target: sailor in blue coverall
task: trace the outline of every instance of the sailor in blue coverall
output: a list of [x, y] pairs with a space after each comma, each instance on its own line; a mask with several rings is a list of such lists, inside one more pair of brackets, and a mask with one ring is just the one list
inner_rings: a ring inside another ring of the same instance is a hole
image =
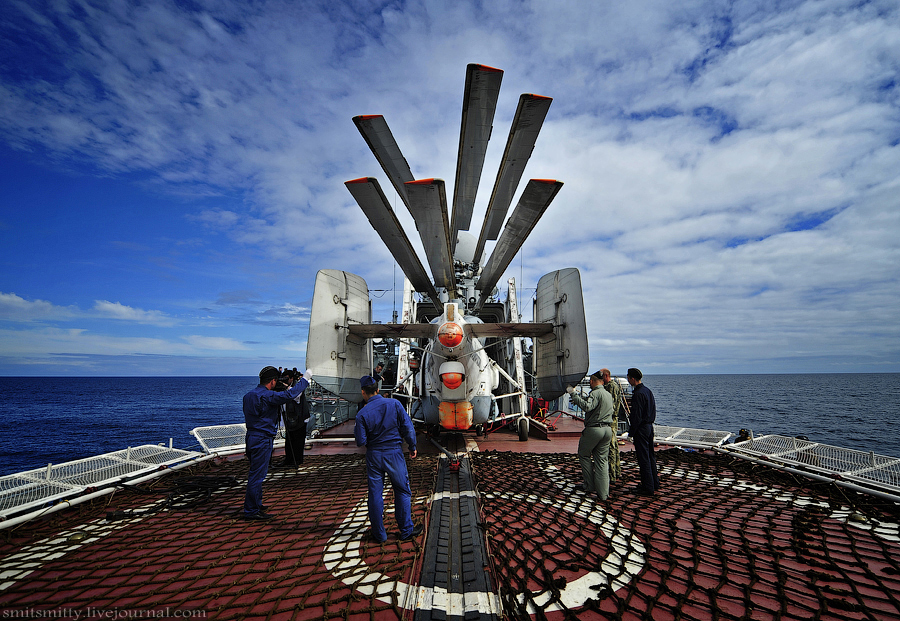
[[368, 486], [368, 512], [371, 529], [369, 533], [370, 540], [381, 543], [388, 539], [383, 522], [384, 502], [383, 498], [384, 474], [390, 478], [394, 494], [395, 517], [400, 530], [400, 538], [406, 541], [422, 533], [423, 525], [414, 526], [411, 516], [411, 492], [407, 467], [402, 447], [403, 439], [409, 445], [411, 460], [417, 456], [415, 431], [409, 416], [400, 402], [392, 398], [386, 398], [377, 393], [377, 382], [372, 376], [364, 376], [360, 381], [363, 398], [366, 403], [356, 415], [355, 436], [357, 445], [366, 447], [366, 459]]
[[265, 508], [262, 504], [262, 485], [267, 473], [273, 449], [273, 443], [281, 413], [281, 405], [298, 397], [310, 384], [311, 373], [308, 369], [303, 377], [289, 390], [278, 392], [272, 390], [281, 373], [275, 367], [267, 366], [259, 373], [260, 385], [243, 396], [243, 410], [246, 426], [245, 451], [249, 461], [248, 481], [242, 517], [249, 520], [266, 520], [274, 516], [263, 512]]

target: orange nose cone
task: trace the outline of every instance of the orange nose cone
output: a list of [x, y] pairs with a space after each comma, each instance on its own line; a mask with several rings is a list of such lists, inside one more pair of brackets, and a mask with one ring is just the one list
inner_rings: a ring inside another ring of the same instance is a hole
[[463, 378], [463, 373], [446, 373], [441, 376], [442, 383], [449, 389], [454, 389], [458, 388], [462, 384]]
[[442, 325], [438, 331], [438, 340], [444, 347], [453, 348], [459, 345], [463, 339], [463, 330], [458, 324], [449, 322]]

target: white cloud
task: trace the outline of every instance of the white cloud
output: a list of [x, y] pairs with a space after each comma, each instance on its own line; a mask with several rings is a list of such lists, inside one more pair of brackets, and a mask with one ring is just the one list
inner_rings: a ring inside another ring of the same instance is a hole
[[158, 325], [163, 326], [170, 326], [175, 324], [176, 320], [159, 311], [153, 310], [149, 311], [130, 307], [117, 302], [111, 302], [103, 300], [96, 300], [93, 309], [102, 316], [124, 321]]
[[[349, 119], [355, 114], [384, 113], [416, 176], [443, 177], [452, 196], [465, 63], [479, 62], [506, 69], [473, 223], [481, 223], [519, 92], [537, 92], [555, 99], [524, 177], [557, 177], [566, 184], [525, 247], [525, 265], [515, 260], [509, 271], [528, 289], [545, 272], [570, 265], [582, 268], [594, 358], [633, 357], [691, 368], [742, 359], [861, 356], [900, 364], [898, 221], [900, 19], [895, 3], [829, 1], [767, 6], [646, 1], [618, 4], [501, 1], [492, 3], [414, 1], [395, 5], [330, 3], [327, 10], [275, 2], [256, 5], [198, 3], [193, 11], [169, 2], [107, 7], [66, 5], [52, 20], [26, 3], [11, 3], [7, 26], [39, 42], [45, 56], [26, 74], [0, 81], [0, 137], [14, 148], [43, 150], [62, 162], [86, 162], [102, 172], [149, 175], [160, 189], [183, 197], [238, 196], [238, 202], [184, 209], [192, 227], [225, 235], [245, 253], [229, 259], [276, 291], [274, 299], [251, 290], [235, 324], [306, 330], [308, 290], [317, 268], [340, 268], [363, 275], [374, 290], [394, 282], [394, 263], [343, 186], [346, 179], [376, 175], [391, 201], [395, 194]], [[12, 321], [61, 320], [78, 314], [77, 308], [0, 293], [0, 316]], [[142, 325], [174, 328], [188, 322], [173, 311], [146, 310], [98, 299], [93, 313]], [[237, 350], [244, 340], [234, 327], [220, 337], [181, 336], [181, 346]], [[403, 206], [396, 211], [415, 247], [422, 245]], [[284, 348], [284, 332], [273, 332], [269, 344]]]
[[[51, 360], [63, 357], [84, 356], [124, 357], [134, 363], [147, 356], [163, 356], [169, 358], [182, 358], [194, 364], [195, 357], [214, 355], [218, 357], [218, 352], [247, 352], [253, 350], [243, 343], [231, 338], [191, 335], [175, 339], [169, 338], [121, 336], [96, 332], [81, 328], [63, 329], [53, 328], [18, 330], [0, 330], [0, 339], [4, 344], [3, 355], [6, 359]], [[123, 365], [122, 370], [130, 370], [129, 365]]]
[[52, 356], [77, 354], [82, 355], [102, 355], [106, 356], [121, 355], [186, 355], [194, 353], [193, 349], [186, 345], [159, 338], [131, 337], [117, 337], [106, 334], [94, 333], [84, 329], [76, 328], [70, 329], [45, 328], [32, 330], [0, 330], [0, 338], [4, 344], [4, 355], [8, 357]]
[[301, 352], [305, 354], [307, 348], [307, 344], [304, 340], [303, 342], [290, 341], [285, 343], [281, 344], [280, 349], [287, 351], [296, 352]]
[[29, 322], [65, 320], [80, 315], [79, 311], [72, 307], [61, 307], [44, 300], [37, 300], [29, 301], [13, 293], [6, 293], [0, 292], [0, 321]]
[[230, 338], [224, 337], [213, 337], [194, 335], [182, 337], [193, 347], [199, 350], [220, 350], [224, 351], [239, 350], [249, 350], [250, 348], [240, 342]]

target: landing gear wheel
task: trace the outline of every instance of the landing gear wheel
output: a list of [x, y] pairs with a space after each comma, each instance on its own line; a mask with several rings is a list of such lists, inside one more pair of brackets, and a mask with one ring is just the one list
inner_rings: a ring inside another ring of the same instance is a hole
[[476, 437], [477, 436], [479, 437], [484, 435], [484, 430], [483, 425], [480, 425], [480, 424], [475, 426]]
[[518, 423], [518, 431], [519, 441], [528, 441], [529, 433], [529, 422], [528, 418], [523, 416], [519, 418]]

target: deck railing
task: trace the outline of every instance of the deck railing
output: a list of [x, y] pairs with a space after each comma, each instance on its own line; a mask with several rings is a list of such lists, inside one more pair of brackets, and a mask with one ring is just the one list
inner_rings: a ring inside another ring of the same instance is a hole
[[727, 446], [730, 452], [752, 456], [768, 462], [778, 463], [865, 486], [873, 486], [900, 494], [900, 458], [885, 456], [876, 453], [838, 447], [792, 437], [777, 435], [765, 435]]
[[765, 435], [730, 444], [725, 444], [733, 433], [671, 426], [654, 425], [655, 442], [658, 444], [719, 451], [820, 480], [824, 480], [865, 493], [869, 493], [900, 502], [900, 458], [885, 456], [876, 453], [838, 447], [793, 437], [777, 435]]
[[734, 435], [732, 432], [695, 429], [682, 427], [654, 425], [655, 441], [659, 443], [698, 448], [709, 448], [721, 445]]
[[168, 469], [178, 464], [203, 457], [202, 453], [157, 445], [143, 445], [92, 457], [58, 464], [49, 464], [45, 467], [0, 477], [0, 527], [11, 525], [7, 520], [17, 514], [35, 511], [39, 513], [69, 499], [128, 482], [132, 483], [162, 474]]

